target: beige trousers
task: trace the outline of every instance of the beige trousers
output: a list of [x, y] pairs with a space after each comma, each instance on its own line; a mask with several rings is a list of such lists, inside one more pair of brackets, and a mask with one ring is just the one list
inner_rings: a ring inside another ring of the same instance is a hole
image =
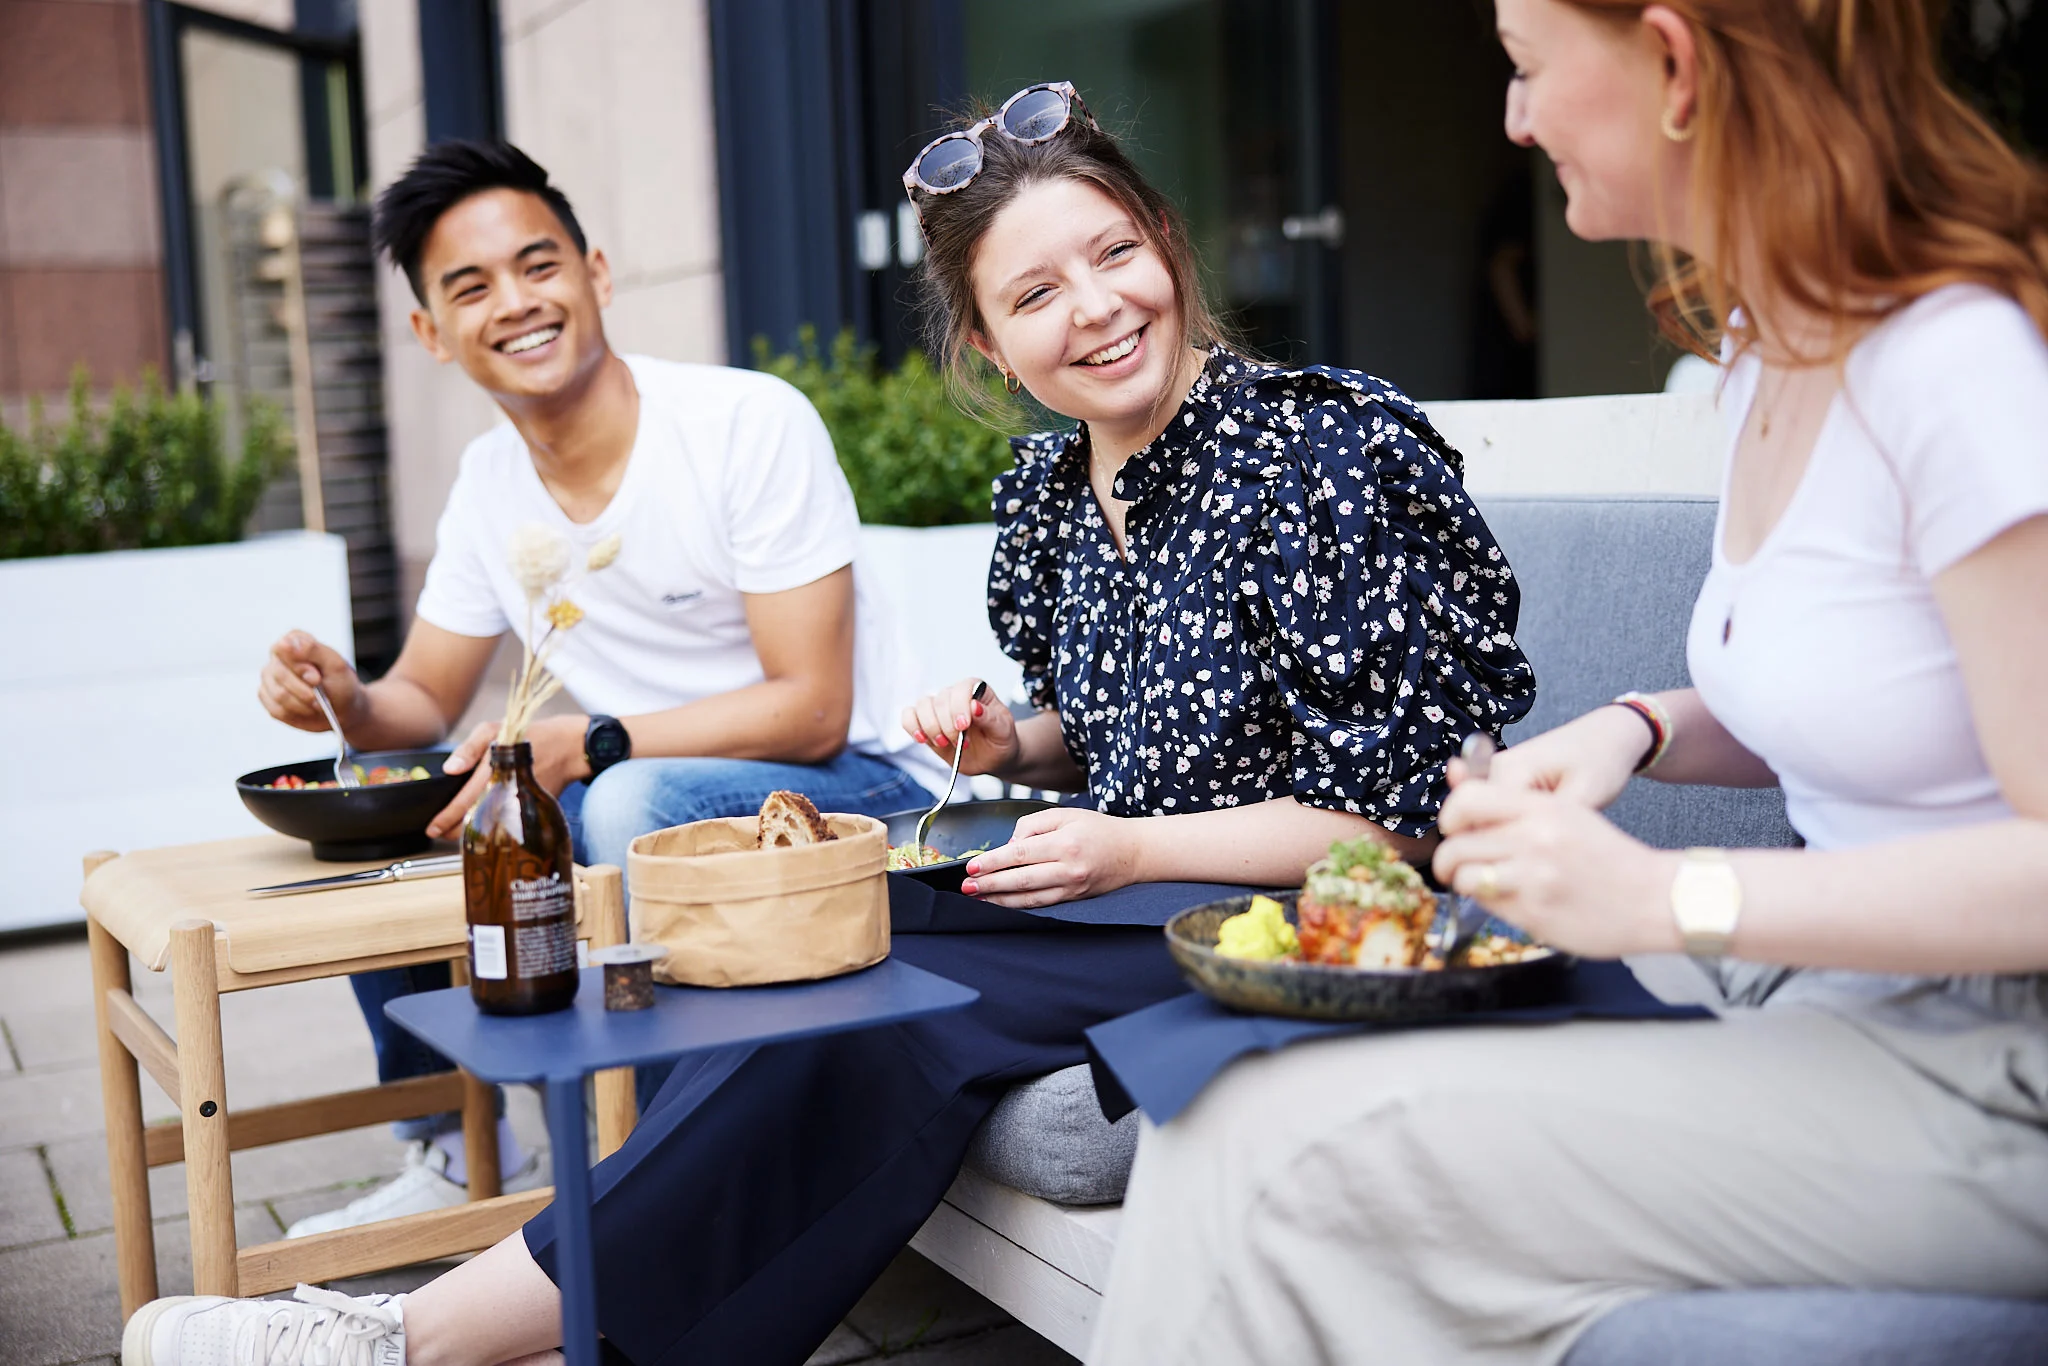
[[1874, 1004], [1815, 992], [1700, 1023], [1586, 1022], [1543, 1028], [1446, 1029], [1326, 1040], [1234, 1064], [1178, 1119], [1145, 1131], [1119, 1231], [1115, 1266], [1090, 1358], [1091, 1366], [1555, 1363], [1599, 1314], [1658, 1291], [1719, 1287], [1830, 1285], [2048, 1296], [2048, 1028], [1982, 1012], [1955, 998]]

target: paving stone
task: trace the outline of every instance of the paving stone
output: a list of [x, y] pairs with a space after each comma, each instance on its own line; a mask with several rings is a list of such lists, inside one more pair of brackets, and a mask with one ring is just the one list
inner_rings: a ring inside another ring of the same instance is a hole
[[[193, 1294], [189, 1222], [183, 1218], [158, 1220], [154, 1232], [160, 1296]], [[237, 1208], [235, 1222], [238, 1247], [246, 1247], [276, 1240], [283, 1231], [265, 1204], [252, 1203]], [[112, 1234], [99, 1234], [79, 1241], [106, 1242], [111, 1248]], [[109, 1270], [110, 1285], [115, 1283], [115, 1273]]]
[[118, 1352], [122, 1324], [113, 1240], [109, 1235], [94, 1238], [56, 1241], [0, 1254], [0, 1360], [11, 1366], [51, 1366]]
[[0, 1150], [14, 1149], [102, 1131], [100, 1084], [97, 1066], [82, 1066], [0, 1075]]
[[65, 1230], [42, 1163], [33, 1149], [0, 1153], [0, 1248], [8, 1248], [65, 1237]]
[[82, 929], [76, 936], [10, 946], [0, 951], [0, 1001], [5, 1001], [8, 1014], [18, 1011], [35, 1011], [85, 1002], [90, 1005], [90, 959]]
[[[46, 1148], [50, 1167], [72, 1219], [75, 1232], [82, 1235], [104, 1231], [112, 1227], [111, 1197], [104, 1134], [95, 1134], [49, 1143]], [[158, 1219], [181, 1216], [187, 1211], [184, 1167], [180, 1164], [151, 1169], [150, 1178], [152, 1216]]]
[[841, 1366], [874, 1358], [877, 1348], [844, 1323], [836, 1327], [830, 1337], [807, 1361], [806, 1366]]
[[898, 1352], [911, 1345], [936, 1342], [1012, 1322], [1005, 1312], [913, 1251], [904, 1250], [849, 1313], [846, 1322], [885, 1352]]
[[[231, 1157], [237, 1204], [324, 1190], [352, 1181], [363, 1182], [384, 1178], [395, 1172], [402, 1158], [402, 1150], [381, 1127], [328, 1135], [239, 1152]], [[103, 1134], [49, 1144], [49, 1163], [72, 1216], [74, 1229], [82, 1234], [112, 1227], [110, 1186]], [[152, 1169], [150, 1176], [152, 1211], [157, 1219], [186, 1213], [186, 1177], [182, 1163]]]
[[77, 1003], [66, 1006], [55, 1005], [32, 1010], [8, 1001], [4, 1018], [8, 1038], [24, 1070], [65, 1065], [97, 1065], [97, 1041], [96, 1026], [88, 993], [82, 993]]

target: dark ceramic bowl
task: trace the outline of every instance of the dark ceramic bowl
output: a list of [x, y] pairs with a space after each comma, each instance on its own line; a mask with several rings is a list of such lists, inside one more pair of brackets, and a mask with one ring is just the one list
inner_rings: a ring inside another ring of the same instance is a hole
[[[1008, 842], [1018, 819], [1034, 812], [1052, 808], [1056, 804], [1040, 800], [1004, 799], [999, 800], [956, 802], [938, 812], [924, 841], [948, 857], [947, 861], [898, 872], [941, 890], [958, 892], [964, 879], [968, 850], [978, 851]], [[892, 848], [911, 840], [928, 807], [885, 816], [888, 842]]]
[[332, 757], [275, 766], [249, 773], [236, 780], [237, 791], [248, 810], [272, 830], [310, 842], [314, 858], [327, 861], [360, 861], [403, 857], [429, 848], [431, 841], [424, 831], [429, 822], [455, 798], [471, 775], [443, 773], [444, 750], [361, 753], [353, 758], [366, 772], [379, 765], [428, 768], [430, 778], [351, 789], [330, 788], [272, 789], [264, 785], [290, 774], [310, 782], [333, 780]]
[[[1192, 985], [1219, 1003], [1236, 1010], [1318, 1020], [1402, 1022], [1545, 1004], [1557, 1000], [1568, 984], [1571, 957], [1554, 951], [1516, 964], [1448, 969], [1369, 969], [1300, 962], [1236, 959], [1215, 952], [1220, 922], [1249, 908], [1250, 894], [1193, 907], [1178, 914], [1165, 926], [1168, 949]], [[1276, 895], [1293, 923], [1298, 892]]]

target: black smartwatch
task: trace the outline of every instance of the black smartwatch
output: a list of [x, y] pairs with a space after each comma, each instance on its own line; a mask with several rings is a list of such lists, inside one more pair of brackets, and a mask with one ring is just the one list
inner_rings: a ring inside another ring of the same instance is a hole
[[623, 724], [615, 717], [599, 714], [590, 716], [586, 729], [584, 744], [585, 755], [593, 779], [610, 767], [631, 757], [631, 743], [630, 736]]

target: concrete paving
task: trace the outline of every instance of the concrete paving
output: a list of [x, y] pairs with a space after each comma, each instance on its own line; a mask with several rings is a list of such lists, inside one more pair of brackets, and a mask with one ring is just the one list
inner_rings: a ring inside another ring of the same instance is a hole
[[[0, 1362], [7, 1366], [112, 1366], [119, 1352], [120, 1321], [87, 952], [82, 932], [0, 941]], [[888, 1361], [906, 1366], [1061, 1366], [1075, 1360], [914, 1254], [906, 1252], [891, 1266], [810, 1361], [812, 1366]], [[229, 1095], [241, 1106], [375, 1084], [368, 1037], [345, 980], [327, 980], [241, 993], [224, 998], [222, 1008]], [[233, 1160], [239, 1238], [244, 1244], [273, 1240], [292, 1219], [342, 1203], [398, 1170], [404, 1149], [379, 1126], [238, 1153]], [[191, 1292], [183, 1168], [172, 1166], [151, 1172], [161, 1293]], [[520, 1141], [544, 1155], [545, 1127], [533, 1092], [514, 1087], [507, 1108]], [[350, 1293], [409, 1290], [446, 1268], [443, 1262], [335, 1284]], [[168, 1030], [173, 1022], [168, 980], [133, 966], [138, 1001]], [[144, 1076], [144, 1109], [150, 1119], [175, 1117], [175, 1106]]]

